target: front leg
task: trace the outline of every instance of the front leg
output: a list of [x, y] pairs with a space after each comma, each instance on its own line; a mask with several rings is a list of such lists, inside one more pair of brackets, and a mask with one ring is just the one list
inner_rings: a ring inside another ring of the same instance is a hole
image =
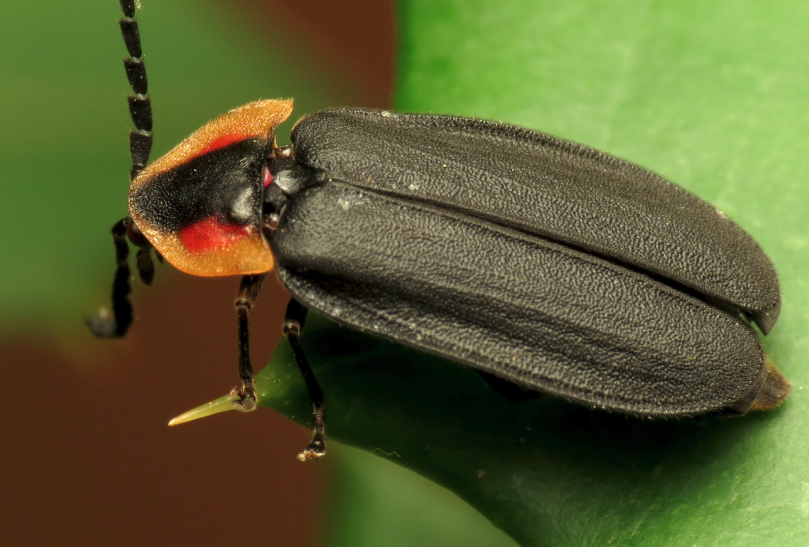
[[231, 393], [232, 403], [235, 408], [243, 412], [253, 411], [256, 407], [255, 383], [253, 379], [253, 370], [250, 359], [249, 348], [249, 337], [248, 314], [254, 305], [259, 294], [267, 274], [256, 275], [246, 275], [242, 277], [238, 294], [234, 304], [238, 314], [238, 343], [239, 375], [242, 381], [241, 389], [234, 388]]
[[302, 453], [298, 455], [298, 460], [305, 461], [320, 457], [325, 455], [326, 442], [325, 429], [324, 396], [306, 358], [299, 341], [300, 336], [307, 314], [307, 309], [294, 299], [291, 299], [287, 308], [283, 328], [283, 334], [287, 338], [292, 349], [298, 366], [307, 388], [309, 397], [313, 410], [315, 423], [312, 440]]

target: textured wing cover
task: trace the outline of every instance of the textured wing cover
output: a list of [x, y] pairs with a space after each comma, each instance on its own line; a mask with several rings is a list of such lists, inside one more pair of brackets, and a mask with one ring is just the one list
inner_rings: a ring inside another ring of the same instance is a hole
[[496, 122], [447, 116], [402, 114], [354, 109], [326, 110], [305, 117], [296, 125], [292, 136], [297, 161], [322, 170], [327, 178], [435, 204], [599, 254], [683, 285], [705, 295], [750, 313], [765, 333], [773, 326], [781, 308], [777, 275], [763, 251], [749, 235], [720, 212], [678, 186], [646, 170], [596, 150], [540, 133]]
[[338, 182], [309, 189], [299, 194], [288, 204], [271, 245], [282, 283], [304, 304], [351, 327], [434, 353], [571, 400], [622, 412], [663, 415], [694, 415], [722, 410], [745, 412], [760, 387], [765, 369], [762, 351], [754, 331], [742, 321], [652, 279], [599, 258], [507, 228], [421, 204], [411, 204]]

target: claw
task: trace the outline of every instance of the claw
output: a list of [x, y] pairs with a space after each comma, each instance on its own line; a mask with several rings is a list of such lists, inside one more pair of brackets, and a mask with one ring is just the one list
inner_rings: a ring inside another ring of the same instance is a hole
[[253, 387], [239, 389], [234, 387], [229, 394], [231, 406], [235, 409], [244, 412], [250, 412], [255, 410], [257, 406], [257, 400], [254, 389]]
[[242, 412], [247, 412], [254, 411], [257, 406], [257, 398], [255, 392], [255, 383], [252, 378], [244, 381], [241, 389], [234, 387], [230, 393], [231, 403], [234, 408]]
[[94, 337], [101, 338], [116, 338], [120, 337], [117, 321], [110, 315], [109, 310], [103, 309], [96, 315], [85, 318], [85, 323], [89, 328]]
[[325, 456], [326, 452], [325, 447], [325, 436], [320, 433], [316, 433], [308, 446], [297, 457], [300, 461], [304, 462]]

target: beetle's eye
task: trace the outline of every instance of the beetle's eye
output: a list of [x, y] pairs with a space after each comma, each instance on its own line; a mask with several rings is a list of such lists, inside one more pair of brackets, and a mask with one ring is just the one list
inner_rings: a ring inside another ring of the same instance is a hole
[[249, 224], [254, 214], [254, 194], [252, 188], [247, 188], [240, 192], [232, 203], [228, 212], [228, 218], [238, 224]]
[[127, 227], [127, 237], [132, 244], [136, 246], [141, 248], [150, 246], [150, 244], [146, 238], [134, 222], [130, 221]]

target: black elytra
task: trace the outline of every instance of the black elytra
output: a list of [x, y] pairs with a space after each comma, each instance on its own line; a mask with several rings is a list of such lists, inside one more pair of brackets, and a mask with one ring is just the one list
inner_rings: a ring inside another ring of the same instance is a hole
[[767, 332], [781, 309], [777, 273], [754, 240], [727, 217], [683, 189], [643, 169], [603, 153], [533, 131], [494, 122], [445, 116], [400, 114], [359, 109], [333, 109], [303, 117], [292, 132], [292, 155], [300, 172], [270, 241], [280, 282], [304, 305], [351, 327], [461, 362], [537, 390], [596, 407], [646, 416], [693, 416], [717, 412], [744, 413], [751, 407], [773, 369], [767, 366], [757, 335], [742, 316], [749, 315]]
[[[770, 261], [753, 238], [714, 207], [658, 175], [597, 150], [531, 130], [496, 122], [451, 116], [408, 114], [355, 108], [329, 109], [305, 116], [293, 127], [291, 147], [275, 146], [275, 129], [291, 113], [291, 100], [252, 102], [209, 123], [165, 156], [144, 168], [141, 150], [132, 146], [133, 174], [128, 217], [116, 226], [119, 272], [126, 262], [121, 250], [122, 232], [133, 226], [169, 263], [195, 275], [243, 275], [237, 306], [241, 389], [234, 391], [234, 405], [245, 411], [255, 408], [247, 317], [270, 270], [293, 295], [283, 327], [306, 383], [315, 416], [315, 435], [300, 458], [307, 459], [325, 454], [324, 397], [298, 340], [309, 308], [344, 325], [453, 360], [528, 389], [598, 408], [649, 417], [737, 414], [776, 407], [789, 392], [789, 384], [765, 356], [752, 322], [766, 335], [776, 323], [781, 305], [778, 277]], [[139, 134], [151, 131], [151, 112], [140, 99], [129, 103]], [[121, 24], [130, 53], [141, 50], [136, 25]], [[126, 64], [133, 89], [146, 78]]]

